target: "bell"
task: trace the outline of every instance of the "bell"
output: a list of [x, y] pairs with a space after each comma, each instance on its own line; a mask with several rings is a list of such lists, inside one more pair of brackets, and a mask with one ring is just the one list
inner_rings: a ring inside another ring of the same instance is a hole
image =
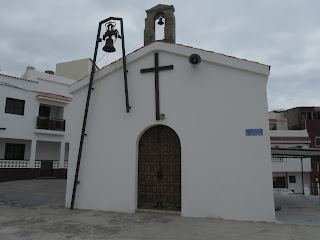
[[104, 48], [103, 46], [103, 51], [108, 52], [115, 52], [116, 50], [113, 45], [113, 39], [109, 38], [107, 38], [106, 41]]
[[165, 23], [162, 21], [162, 17], [160, 17], [159, 20], [158, 25], [163, 25]]

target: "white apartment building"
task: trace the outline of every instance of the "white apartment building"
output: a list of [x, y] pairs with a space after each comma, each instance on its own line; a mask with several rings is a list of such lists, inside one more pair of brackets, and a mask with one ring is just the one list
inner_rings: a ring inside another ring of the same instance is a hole
[[67, 171], [70, 139], [69, 141], [68, 130], [73, 121], [68, 118], [68, 112], [71, 106], [72, 96], [68, 90], [69, 86], [89, 73], [92, 63], [90, 59], [83, 59], [66, 63], [57, 64], [56, 70], [56, 74], [51, 71], [41, 72], [37, 71], [32, 67], [27, 67], [26, 72], [19, 78], [0, 74], [0, 181], [5, 181], [23, 179], [29, 179], [41, 177], [47, 177], [66, 178]]
[[[310, 195], [310, 184], [311, 162], [311, 158], [272, 158], [273, 184], [273, 188], [286, 188], [297, 194], [303, 194]], [[269, 124], [270, 132], [271, 148], [310, 148], [311, 141], [308, 135], [307, 130], [288, 130], [287, 119], [282, 116], [284, 115], [280, 112], [269, 112]]]

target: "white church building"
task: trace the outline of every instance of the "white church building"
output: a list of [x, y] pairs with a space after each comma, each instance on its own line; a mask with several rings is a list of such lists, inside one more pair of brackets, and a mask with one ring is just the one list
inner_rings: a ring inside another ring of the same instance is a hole
[[[275, 220], [272, 180], [272, 172], [266, 86], [270, 70], [270, 66], [217, 53], [180, 45], [175, 43], [174, 10], [173, 6], [159, 5], [147, 11], [145, 35], [145, 46], [127, 56], [128, 88], [131, 110], [126, 113], [122, 63], [117, 61], [96, 72], [94, 80], [79, 172], [74, 201], [74, 207], [78, 209], [90, 209], [123, 212], [134, 212], [140, 209], [144, 210], [173, 211], [180, 212], [181, 216], [196, 217], [205, 217], [270, 222]], [[72, 107], [70, 111], [72, 121], [69, 138], [72, 143], [70, 147], [66, 201], [66, 207], [70, 207], [72, 196], [80, 139], [89, 81], [88, 77], [71, 85], [69, 89], [73, 96]], [[160, 16], [166, 19], [165, 41], [154, 41], [154, 24], [148, 25], [150, 18], [153, 22]]]

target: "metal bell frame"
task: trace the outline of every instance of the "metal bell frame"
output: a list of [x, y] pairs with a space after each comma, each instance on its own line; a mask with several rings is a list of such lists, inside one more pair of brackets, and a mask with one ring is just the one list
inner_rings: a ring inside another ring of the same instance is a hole
[[129, 114], [130, 109], [128, 93], [127, 76], [126, 62], [125, 49], [124, 37], [123, 24], [123, 19], [115, 17], [110, 17], [98, 23], [99, 24], [96, 41], [93, 60], [88, 90], [85, 110], [82, 129], [79, 147], [78, 156], [75, 174], [70, 209], [74, 209], [74, 206], [77, 186], [80, 182], [78, 180], [83, 145], [84, 138], [86, 134], [85, 132], [90, 102], [91, 91], [93, 90], [92, 86], [96, 67], [96, 61], [99, 43], [103, 41], [100, 37], [101, 31], [101, 26], [106, 23], [112, 20], [116, 21], [120, 21], [121, 29], [121, 35], [119, 35], [118, 31], [113, 29], [111, 33], [107, 31], [104, 36], [103, 39], [107, 38], [106, 42], [107, 48], [111, 42], [108, 38], [112, 40], [112, 47], [113, 45], [113, 40], [111, 38], [115, 33], [117, 37], [122, 39], [122, 53], [124, 80], [125, 90], [126, 106], [126, 110]]

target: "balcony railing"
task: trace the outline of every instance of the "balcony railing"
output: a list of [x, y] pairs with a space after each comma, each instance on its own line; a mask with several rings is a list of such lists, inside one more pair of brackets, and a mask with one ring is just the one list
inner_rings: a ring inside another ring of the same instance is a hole
[[45, 117], [39, 116], [37, 118], [37, 129], [53, 130], [56, 131], [65, 131], [65, 120], [63, 119], [58, 119]]
[[305, 120], [301, 120], [299, 123], [290, 127], [289, 126], [289, 130], [302, 130], [306, 129], [306, 122]]
[[[29, 160], [0, 160], [0, 168], [28, 168], [30, 167], [29, 162]], [[53, 169], [58, 169], [59, 167], [59, 161], [53, 161]], [[41, 168], [41, 161], [36, 160], [35, 163], [34, 168]], [[65, 161], [64, 164], [64, 168], [67, 169], [68, 167], [68, 161]]]

